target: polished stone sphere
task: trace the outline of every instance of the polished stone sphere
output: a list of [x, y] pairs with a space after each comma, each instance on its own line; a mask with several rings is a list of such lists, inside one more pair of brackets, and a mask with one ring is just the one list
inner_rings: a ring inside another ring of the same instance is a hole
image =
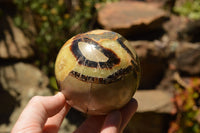
[[128, 41], [118, 33], [106, 30], [94, 30], [92, 31], [76, 35], [66, 42], [61, 49], [58, 54], [55, 65], [55, 73], [57, 82], [60, 90], [65, 96], [68, 104], [80, 111], [88, 114], [95, 115], [101, 115], [106, 114], [116, 109], [122, 108], [131, 99], [135, 92], [139, 84], [140, 76], [140, 67], [139, 60], [134, 49], [130, 46]]

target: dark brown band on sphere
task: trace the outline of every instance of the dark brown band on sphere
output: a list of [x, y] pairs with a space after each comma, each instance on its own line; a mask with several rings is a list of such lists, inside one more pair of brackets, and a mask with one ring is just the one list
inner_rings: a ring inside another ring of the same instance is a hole
[[[87, 38], [75, 38], [74, 42], [73, 40], [71, 47], [70, 45], [70, 48], [73, 54], [76, 58], [78, 63], [81, 65], [83, 65], [89, 67], [98, 68], [96, 67], [100, 66], [100, 68], [108, 68], [110, 69], [116, 65], [118, 65], [120, 62], [120, 58], [111, 50], [103, 47], [96, 42], [91, 39]], [[108, 61], [106, 62], [97, 62], [89, 60], [83, 55], [78, 46], [79, 41], [80, 42], [88, 43], [90, 45], [94, 45], [92, 46], [101, 52], [107, 57], [108, 57]]]
[[128, 68], [120, 69], [114, 73], [110, 75], [106, 78], [100, 78], [96, 77], [88, 76], [81, 74], [80, 73], [75, 71], [71, 71], [69, 75], [78, 79], [82, 81], [91, 83], [104, 84], [109, 84], [123, 79], [124, 76], [133, 71], [133, 66], [129, 65], [131, 66], [126, 67]]
[[[134, 58], [133, 54], [130, 50], [124, 43], [125, 39], [122, 37], [121, 37], [117, 39], [117, 41], [126, 51], [132, 58], [131, 62], [134, 67], [135, 67], [136, 71], [140, 71], [139, 70], [138, 64], [136, 64], [137, 60], [136, 62], [137, 59]], [[137, 56], [136, 58], [138, 58]]]
[[129, 49], [130, 48], [126, 47], [126, 45], [124, 43], [125, 38], [124, 40], [121, 36], [121, 38], [118, 38], [117, 41], [126, 51], [132, 58], [133, 60], [134, 58], [134, 57], [132, 53]]

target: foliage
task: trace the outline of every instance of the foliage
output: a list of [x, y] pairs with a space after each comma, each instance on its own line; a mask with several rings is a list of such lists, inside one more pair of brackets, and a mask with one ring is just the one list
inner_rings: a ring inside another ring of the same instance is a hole
[[187, 0], [180, 6], [176, 6], [174, 9], [174, 11], [180, 14], [181, 15], [189, 17], [189, 18], [197, 20], [200, 19], [200, 0]]
[[170, 128], [168, 133], [200, 133], [200, 78], [191, 78], [190, 80], [189, 78], [188, 84], [183, 85], [180, 82], [175, 85], [176, 90], [175, 95], [174, 102], [176, 106], [176, 119], [175, 121], [171, 123], [171, 128]]
[[[18, 14], [15, 18], [15, 24], [21, 28], [29, 33], [33, 31], [29, 30], [30, 24], [30, 20], [27, 19], [31, 16], [33, 21], [34, 26], [36, 33], [32, 33], [29, 35], [32, 41], [35, 45], [36, 57], [36, 64], [41, 67], [42, 70], [48, 74], [48, 76], [52, 76], [54, 71], [54, 62], [57, 54], [60, 48], [64, 43], [67, 40], [75, 34], [89, 30], [94, 28], [95, 20], [96, 15], [95, 4], [102, 2], [111, 2], [117, 0], [38, 0], [14, 0], [18, 8]], [[52, 79], [53, 83], [54, 85], [54, 81]]]

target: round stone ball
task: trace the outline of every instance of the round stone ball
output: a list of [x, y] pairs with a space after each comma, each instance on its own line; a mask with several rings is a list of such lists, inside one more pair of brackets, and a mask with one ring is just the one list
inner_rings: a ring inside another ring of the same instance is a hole
[[87, 114], [92, 115], [103, 115], [108, 113], [114, 110], [122, 108], [133, 96], [139, 84], [140, 76], [140, 65], [138, 57], [134, 49], [130, 46], [128, 41], [118, 33], [106, 30], [94, 30], [85, 33], [79, 34], [73, 37], [64, 44], [60, 50], [57, 57], [55, 65], [55, 74], [58, 85], [61, 92], [65, 95], [67, 103], [76, 109]]

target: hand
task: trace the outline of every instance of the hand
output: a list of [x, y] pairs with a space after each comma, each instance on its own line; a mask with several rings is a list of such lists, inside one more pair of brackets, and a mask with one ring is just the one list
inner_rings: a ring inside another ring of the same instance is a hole
[[[63, 120], [71, 107], [67, 104], [65, 98], [63, 94], [59, 92], [59, 93], [54, 96], [36, 96], [31, 99], [19, 117], [19, 118], [16, 123], [11, 132], [12, 133], [57, 133]], [[132, 99], [127, 105], [120, 110], [114, 111], [105, 116], [92, 116], [87, 119], [75, 132], [76, 133], [94, 133], [98, 132], [105, 133], [117, 133], [122, 132], [130, 119], [135, 112], [137, 108], [137, 104], [136, 100]]]

